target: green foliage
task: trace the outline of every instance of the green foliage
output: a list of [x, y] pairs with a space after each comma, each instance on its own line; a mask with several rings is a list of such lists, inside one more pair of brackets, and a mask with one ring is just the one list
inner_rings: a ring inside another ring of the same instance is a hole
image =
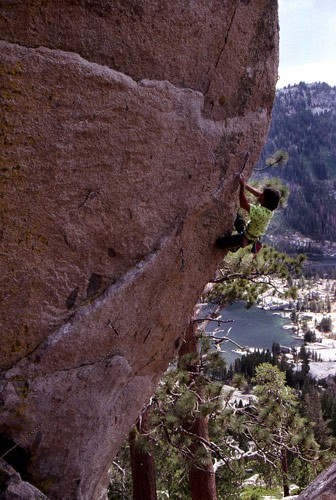
[[336, 385], [335, 379], [329, 383], [324, 389], [320, 397], [322, 410], [324, 419], [327, 423], [334, 437], [336, 437]]
[[314, 471], [315, 465], [308, 462], [304, 462], [299, 460], [299, 459], [295, 457], [291, 465], [291, 478], [294, 483], [299, 486], [300, 490], [302, 490], [309, 484], [313, 481], [316, 476], [316, 471]]
[[190, 416], [196, 408], [196, 395], [186, 389], [185, 391], [180, 394], [178, 398], [176, 398], [175, 403], [174, 410], [175, 414], [178, 419], [184, 420]]
[[326, 332], [330, 332], [332, 328], [332, 320], [330, 316], [326, 316], [328, 317], [323, 317], [321, 321], [317, 327], [320, 331]]
[[135, 439], [135, 445], [140, 453], [149, 453], [151, 449], [150, 450], [149, 442], [146, 435], [144, 435], [137, 430], [139, 429], [134, 429], [134, 432], [136, 432]]
[[[156, 469], [161, 472], [157, 476], [157, 494], [158, 500], [165, 500], [168, 498], [174, 500], [190, 500], [190, 495], [188, 485], [188, 471], [185, 463], [180, 454], [175, 448], [170, 446], [166, 439], [154, 441], [154, 449]], [[133, 496], [132, 493], [132, 481], [129, 463], [129, 450], [128, 441], [125, 441], [110, 471], [110, 485], [108, 495], [108, 500], [131, 500]]]
[[287, 386], [285, 380], [285, 375], [276, 366], [266, 363], [256, 367], [255, 385], [254, 391], [258, 399], [257, 404], [258, 414], [256, 420], [251, 426], [249, 431], [254, 440], [258, 443], [262, 443], [264, 453], [270, 459], [274, 461], [277, 466], [282, 468], [283, 451], [293, 454], [303, 461], [315, 461], [319, 455], [319, 447], [314, 438], [312, 423], [307, 419], [301, 416], [298, 411], [299, 401], [293, 389]]
[[129, 450], [128, 441], [125, 442], [119, 452], [117, 457], [115, 461], [112, 465], [110, 469], [110, 484], [108, 492], [108, 500], [121, 500], [130, 499], [132, 496], [132, 480], [130, 467], [129, 462]]
[[275, 499], [279, 499], [283, 498], [282, 492], [280, 488], [273, 489], [271, 490], [267, 488], [258, 486], [248, 486], [250, 487], [245, 487], [241, 493], [240, 498], [242, 500], [263, 500], [266, 496], [268, 497], [269, 496]]
[[278, 150], [266, 160], [266, 165], [269, 166], [273, 167], [277, 165], [279, 165], [278, 166], [287, 164], [289, 157], [288, 153], [282, 150]]
[[287, 164], [289, 157], [288, 153], [282, 150], [278, 150], [271, 155], [271, 156], [266, 159], [265, 164], [263, 167], [257, 167], [253, 170], [258, 171], [262, 171], [267, 169], [268, 168], [277, 166], [281, 166]]
[[[303, 255], [293, 258], [276, 250], [272, 247], [268, 245], [264, 245], [258, 254], [252, 254], [249, 246], [236, 252], [229, 252], [223, 262], [217, 277], [214, 281], [215, 286], [209, 296], [210, 301], [218, 302], [222, 304], [231, 303], [238, 300], [242, 300], [246, 301], [248, 307], [254, 304], [260, 295], [270, 289], [284, 297], [296, 298], [297, 288], [292, 284], [291, 277], [300, 275], [302, 263], [306, 259]], [[278, 279], [281, 279], [281, 285], [291, 285], [289, 286], [279, 286]]]
[[243, 389], [246, 385], [246, 381], [243, 375], [241, 374], [235, 373], [233, 377], [232, 382], [233, 386], [239, 389]]

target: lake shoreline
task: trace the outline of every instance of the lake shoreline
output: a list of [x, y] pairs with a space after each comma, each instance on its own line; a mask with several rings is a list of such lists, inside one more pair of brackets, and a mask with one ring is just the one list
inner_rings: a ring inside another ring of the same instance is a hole
[[[293, 334], [293, 338], [304, 340], [305, 331], [307, 328], [316, 335], [316, 342], [311, 343], [307, 342], [305, 344], [306, 349], [319, 357], [320, 361], [310, 361], [310, 375], [317, 379], [323, 379], [327, 377], [336, 375], [336, 299], [335, 292], [331, 293], [336, 287], [336, 280], [325, 279], [320, 279], [309, 286], [298, 290], [298, 296], [300, 300], [304, 300], [307, 296], [312, 295], [320, 300], [329, 301], [330, 306], [330, 310], [321, 312], [305, 311], [297, 311], [297, 322], [288, 324], [284, 328], [292, 329]], [[293, 308], [294, 300], [290, 301], [268, 296], [267, 293], [262, 296], [258, 306], [266, 310], [273, 310], [275, 314], [280, 314], [282, 317], [290, 319], [291, 315], [289, 309]], [[330, 332], [324, 332], [316, 327], [325, 317], [330, 317], [332, 326]], [[279, 280], [279, 286], [282, 286]]]
[[[230, 340], [221, 344], [221, 352], [228, 365], [232, 363], [241, 355], [256, 350], [271, 350], [274, 342], [284, 346], [295, 346], [300, 347], [302, 344], [302, 340], [293, 338], [291, 329], [284, 328], [289, 322], [289, 318], [284, 318], [279, 314], [275, 315], [271, 312], [255, 306], [249, 309], [245, 308], [242, 302], [236, 302], [225, 307], [218, 313], [218, 317], [223, 321], [230, 321], [230, 323], [217, 326], [215, 322], [208, 323], [205, 330], [210, 335], [226, 337]], [[237, 347], [241, 346], [242, 350]]]
[[[309, 329], [316, 334], [318, 341], [313, 343], [305, 343], [306, 350], [319, 357], [320, 361], [310, 361], [310, 375], [317, 379], [323, 379], [327, 377], [336, 375], [336, 279], [321, 278], [317, 280], [307, 279], [304, 287], [298, 289], [298, 299], [303, 300], [308, 296], [313, 294], [317, 299], [326, 300], [329, 296], [330, 306], [330, 311], [326, 312], [297, 311], [297, 324], [291, 320], [291, 313], [296, 300], [292, 299], [286, 299], [273, 296], [272, 292], [265, 292], [260, 298], [257, 304], [248, 310], [239, 302], [226, 306], [219, 311], [215, 304], [205, 303], [200, 304], [199, 312], [203, 317], [216, 315], [223, 320], [229, 319], [232, 308], [249, 313], [252, 317], [251, 321], [257, 321], [258, 328], [262, 325], [265, 317], [255, 317], [253, 310], [259, 309], [268, 314], [281, 318], [284, 322], [280, 325], [282, 332], [287, 332], [287, 336], [279, 334], [279, 325], [276, 321], [277, 336], [272, 341], [280, 344], [285, 350], [298, 349], [304, 344], [304, 331], [302, 327], [304, 317]], [[236, 318], [231, 325], [232, 331], [228, 337], [243, 347], [241, 351], [237, 346], [227, 349], [225, 344], [221, 351], [228, 365], [232, 363], [241, 355], [257, 350], [271, 350], [273, 344], [266, 341], [263, 344], [257, 336], [255, 343], [249, 336], [249, 324], [243, 325], [246, 330], [242, 343], [235, 333], [237, 326]], [[332, 324], [331, 331], [324, 333], [318, 330], [316, 326], [325, 316], [330, 316]], [[213, 322], [205, 327], [205, 331], [211, 336], [216, 329]], [[278, 290], [284, 294], [286, 288], [281, 280], [275, 280]], [[273, 334], [274, 324], [268, 321], [270, 330]], [[289, 362], [291, 362], [291, 354], [287, 352], [286, 355]], [[227, 331], [220, 330], [222, 336], [227, 336]], [[264, 339], [269, 335], [263, 333]]]

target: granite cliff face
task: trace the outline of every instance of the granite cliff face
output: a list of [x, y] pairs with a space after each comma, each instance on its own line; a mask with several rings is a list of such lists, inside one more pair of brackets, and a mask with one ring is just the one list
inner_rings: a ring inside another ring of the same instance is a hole
[[[92, 499], [105, 498], [109, 465], [128, 431], [173, 356], [175, 340], [182, 336], [200, 294], [224, 255], [213, 248], [216, 236], [231, 229], [237, 205], [237, 183], [235, 175], [248, 150], [251, 158], [247, 173], [258, 157], [268, 130], [277, 76], [278, 54], [277, 2], [270, 0], [185, 1], [167, 2], [94, 0], [50, 1], [9, 0], [0, 4], [2, 125], [0, 177], [1, 331], [0, 427], [2, 451], [7, 451], [13, 443], [26, 458], [19, 472], [52, 499]], [[4, 458], [15, 467], [18, 461], [8, 453]]]

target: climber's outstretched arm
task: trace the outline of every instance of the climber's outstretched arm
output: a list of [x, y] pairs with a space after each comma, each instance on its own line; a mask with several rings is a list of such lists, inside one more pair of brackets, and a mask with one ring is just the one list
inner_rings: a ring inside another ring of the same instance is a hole
[[248, 212], [250, 212], [250, 204], [245, 194], [245, 192], [244, 188], [240, 187], [239, 199], [240, 203], [240, 207], [247, 211]]
[[258, 199], [263, 195], [263, 193], [257, 189], [251, 186], [246, 183], [246, 180], [243, 174], [240, 174], [238, 178], [239, 179], [240, 187], [240, 191], [239, 195], [240, 199], [240, 206], [248, 212], [250, 212], [250, 204], [246, 196], [245, 191], [246, 190], [250, 192], [252, 194]]
[[245, 178], [241, 173], [238, 178], [240, 186], [239, 197], [240, 204], [241, 208], [242, 208], [248, 212], [250, 212], [250, 204], [246, 196], [245, 192], [245, 188], [247, 188]]
[[245, 189], [249, 191], [252, 195], [253, 194], [258, 200], [263, 193], [259, 190], [247, 184], [245, 185]]

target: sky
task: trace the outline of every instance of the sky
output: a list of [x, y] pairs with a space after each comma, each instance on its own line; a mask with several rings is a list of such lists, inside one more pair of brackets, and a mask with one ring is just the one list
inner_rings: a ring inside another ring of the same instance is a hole
[[279, 8], [280, 38], [280, 55], [278, 88], [303, 81], [306, 83], [325, 82], [332, 86], [336, 85], [336, 0], [278, 0]]

